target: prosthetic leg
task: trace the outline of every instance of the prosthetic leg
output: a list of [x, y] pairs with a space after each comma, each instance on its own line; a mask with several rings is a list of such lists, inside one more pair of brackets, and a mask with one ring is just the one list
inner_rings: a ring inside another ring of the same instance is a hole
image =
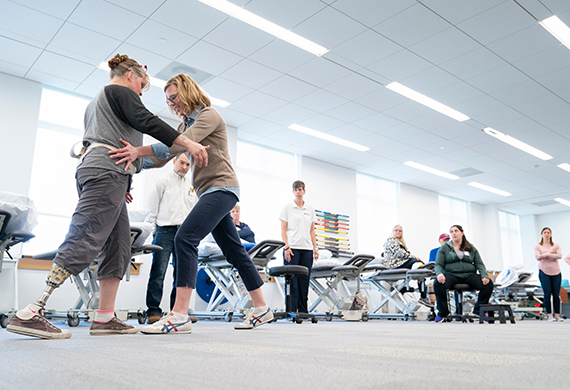
[[53, 291], [63, 283], [70, 275], [68, 271], [54, 263], [53, 263], [48, 276], [46, 288], [37, 302], [30, 304], [25, 308], [17, 312], [12, 318], [7, 326], [7, 330], [11, 332], [34, 337], [38, 337], [46, 339], [65, 339], [71, 337], [71, 331], [64, 329], [59, 329], [48, 321], [44, 316], [44, 308], [46, 303]]

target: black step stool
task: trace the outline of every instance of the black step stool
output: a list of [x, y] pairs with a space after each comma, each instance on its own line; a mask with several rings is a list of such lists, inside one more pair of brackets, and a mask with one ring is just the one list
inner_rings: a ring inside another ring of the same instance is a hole
[[[506, 324], [506, 320], [510, 320], [511, 324], [515, 324], [516, 322], [512, 309], [510, 305], [494, 304], [482, 304], [480, 307], [480, 313], [479, 322], [480, 324], [487, 320], [490, 323], [494, 323], [494, 321], [498, 319], [501, 324]], [[494, 311], [498, 311], [498, 317], [494, 315]], [[484, 319], [484, 315], [487, 311], [488, 317]], [[507, 316], [505, 316], [505, 312], [509, 312]]]
[[286, 318], [292, 318], [292, 320], [298, 324], [302, 323], [304, 318], [307, 319], [311, 319], [311, 323], [317, 323], [317, 319], [314, 314], [304, 313], [295, 313], [291, 312], [291, 303], [290, 286], [292, 278], [296, 276], [309, 276], [309, 271], [307, 267], [298, 265], [286, 265], [282, 266], [277, 266], [269, 269], [269, 275], [276, 277], [285, 277], [285, 312], [274, 312], [274, 321]]

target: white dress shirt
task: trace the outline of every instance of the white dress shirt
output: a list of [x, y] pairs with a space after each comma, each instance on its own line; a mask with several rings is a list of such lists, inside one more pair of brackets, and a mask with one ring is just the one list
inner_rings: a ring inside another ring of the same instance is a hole
[[146, 204], [149, 212], [147, 220], [152, 223], [159, 226], [176, 226], [181, 225], [197, 201], [197, 197], [192, 186], [189, 178], [180, 176], [174, 171], [171, 172], [157, 181], [147, 197]]

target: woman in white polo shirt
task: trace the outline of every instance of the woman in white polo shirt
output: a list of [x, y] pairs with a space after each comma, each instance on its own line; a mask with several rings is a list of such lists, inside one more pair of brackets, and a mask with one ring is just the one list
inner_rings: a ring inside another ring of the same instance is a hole
[[314, 225], [316, 217], [314, 208], [306, 204], [303, 199], [305, 192], [305, 185], [302, 181], [298, 180], [292, 184], [294, 197], [294, 201], [288, 204], [283, 208], [280, 216], [281, 224], [282, 238], [285, 243], [284, 252], [284, 265], [301, 265], [309, 268], [309, 275], [297, 277], [293, 278], [290, 289], [291, 299], [291, 312], [308, 313], [307, 305], [310, 273], [313, 263], [313, 257], [316, 261], [319, 256], [316, 240]]

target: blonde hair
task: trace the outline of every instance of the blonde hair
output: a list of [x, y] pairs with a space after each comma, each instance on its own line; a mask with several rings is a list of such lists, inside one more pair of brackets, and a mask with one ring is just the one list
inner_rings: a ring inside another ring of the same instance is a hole
[[[176, 86], [178, 90], [178, 98], [182, 101], [189, 111], [183, 114], [190, 115], [199, 105], [203, 108], [210, 107], [211, 103], [209, 98], [194, 80], [186, 74], [181, 73], [171, 78], [165, 83], [164, 92], [172, 85]], [[172, 114], [181, 118], [183, 117], [180, 115], [169, 105], [169, 109]]]
[[401, 225], [395, 225], [392, 231], [392, 237], [396, 238], [393, 233], [395, 228], [398, 227], [402, 228], [402, 236], [399, 238], [397, 238], [406, 249], [408, 249], [405, 241], [403, 235], [403, 229]]
[[137, 61], [127, 55], [116, 54], [113, 58], [108, 61], [108, 65], [110, 69], [110, 75], [111, 79], [124, 76], [127, 72], [132, 71], [136, 77], [142, 78], [145, 80], [145, 84], [143, 90], [148, 90], [150, 86], [150, 80], [145, 67], [141, 66]]

